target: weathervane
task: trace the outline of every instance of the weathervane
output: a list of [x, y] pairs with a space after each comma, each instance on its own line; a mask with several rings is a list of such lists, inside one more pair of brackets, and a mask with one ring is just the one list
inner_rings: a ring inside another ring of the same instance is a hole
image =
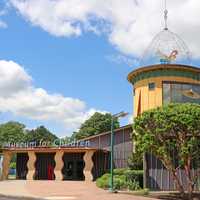
[[163, 64], [169, 64], [173, 61], [176, 60], [178, 53], [178, 51], [177, 50], [173, 50], [170, 54], [171, 55], [167, 55], [163, 53], [159, 50], [158, 50], [157, 54], [160, 58], [160, 63]]

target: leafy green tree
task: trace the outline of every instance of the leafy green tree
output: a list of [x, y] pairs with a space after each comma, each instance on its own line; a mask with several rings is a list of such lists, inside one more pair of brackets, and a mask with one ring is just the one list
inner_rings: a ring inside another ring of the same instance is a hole
[[41, 142], [39, 141], [52, 142], [57, 139], [57, 136], [52, 133], [46, 128], [43, 126], [39, 126], [38, 128], [34, 129], [31, 130], [27, 132], [25, 139], [26, 142], [33, 142], [33, 141], [37, 143], [38, 144]]
[[[112, 115], [108, 113], [104, 114], [97, 112], [96, 112], [87, 120], [82, 124], [79, 131], [73, 133], [72, 138], [77, 139], [82, 139], [82, 138], [98, 134], [103, 132], [110, 131], [111, 129], [111, 125]], [[117, 119], [114, 119], [114, 128], [119, 128], [119, 123]]]
[[0, 143], [3, 144], [5, 142], [9, 142], [14, 143], [23, 142], [25, 137], [25, 125], [18, 122], [11, 121], [0, 125]]
[[136, 153], [132, 153], [132, 154], [128, 159], [128, 167], [133, 170], [143, 170], [143, 154], [135, 152]]
[[[178, 189], [182, 196], [186, 196], [186, 192], [180, 179], [178, 175], [178, 171], [180, 168], [184, 170], [186, 175], [188, 187], [187, 188], [189, 196], [188, 198], [192, 199], [194, 188], [198, 181], [198, 177], [200, 176], [200, 132], [200, 105], [196, 104], [188, 104], [171, 104], [158, 108], [150, 110], [137, 117], [134, 122], [134, 132], [133, 134], [136, 144], [137, 151], [144, 152], [152, 152], [155, 156], [161, 160], [164, 165], [171, 173]], [[172, 152], [176, 152], [176, 163], [173, 160]], [[196, 168], [196, 173], [192, 173], [192, 168]]]

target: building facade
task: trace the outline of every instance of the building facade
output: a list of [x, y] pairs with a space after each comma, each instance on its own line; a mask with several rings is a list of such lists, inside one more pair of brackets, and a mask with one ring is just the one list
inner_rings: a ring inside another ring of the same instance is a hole
[[[3, 156], [2, 173], [1, 180], [6, 180], [8, 179], [10, 163], [13, 155], [16, 155], [16, 179], [21, 180], [59, 180], [57, 181], [66, 180], [83, 180], [88, 182], [94, 180], [93, 168], [98, 169], [96, 170], [102, 169], [102, 174], [107, 168], [106, 160], [108, 152], [94, 148], [84, 147], [86, 148], [76, 148], [78, 147], [70, 148], [58, 148], [50, 147], [42, 148], [44, 147], [24, 148], [15, 148], [4, 148], [1, 152]], [[97, 168], [96, 165], [102, 165]], [[97, 170], [95, 173], [100, 174]]]
[[[132, 129], [132, 125], [127, 125], [114, 130], [114, 167], [117, 168], [127, 168], [128, 166], [128, 158], [132, 155], [133, 149], [133, 143], [132, 136], [131, 136], [133, 131]], [[111, 131], [103, 133], [97, 135], [86, 138], [83, 140], [86, 140], [90, 142], [90, 146], [94, 148], [97, 148], [103, 150], [110, 151], [110, 145], [111, 135]]]
[[[2, 172], [0, 178], [0, 180], [7, 180], [9, 173], [9, 168], [11, 160], [14, 155], [16, 156], [16, 179], [19, 180], [59, 180], [57, 181], [66, 180], [93, 181], [97, 178], [102, 175], [109, 170], [110, 164], [110, 158], [109, 154], [110, 148], [110, 141], [111, 133], [110, 131], [86, 138], [81, 141], [87, 141], [88, 147], [44, 147], [40, 146], [23, 148], [17, 147], [4, 148], [0, 150], [3, 159], [2, 164]], [[132, 141], [131, 137], [132, 131], [132, 125], [128, 125], [117, 129], [114, 132], [114, 168], [123, 168], [127, 167], [127, 162], [128, 158], [132, 153]]]

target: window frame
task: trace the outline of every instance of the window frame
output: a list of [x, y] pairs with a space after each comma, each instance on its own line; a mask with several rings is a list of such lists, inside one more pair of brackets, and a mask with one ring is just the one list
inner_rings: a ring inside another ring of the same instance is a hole
[[[149, 82], [148, 85], [148, 90], [150, 91], [154, 91], [156, 87], [156, 83], [154, 82]], [[152, 86], [153, 85], [153, 87], [149, 87]]]

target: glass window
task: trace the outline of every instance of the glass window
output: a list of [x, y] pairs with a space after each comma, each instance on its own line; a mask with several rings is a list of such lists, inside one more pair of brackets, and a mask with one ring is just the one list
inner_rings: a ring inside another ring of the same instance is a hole
[[155, 88], [155, 83], [153, 82], [151, 83], [149, 83], [149, 90], [154, 90]]
[[170, 88], [170, 84], [164, 83], [163, 86], [163, 96], [164, 104], [167, 104], [171, 102]]
[[171, 101], [174, 102], [182, 102], [182, 91], [181, 93], [182, 89], [182, 85], [180, 84], [171, 84]]
[[184, 103], [188, 102], [200, 104], [200, 85], [196, 84], [174, 83], [176, 82], [163, 82], [163, 103], [166, 104], [171, 102]]

